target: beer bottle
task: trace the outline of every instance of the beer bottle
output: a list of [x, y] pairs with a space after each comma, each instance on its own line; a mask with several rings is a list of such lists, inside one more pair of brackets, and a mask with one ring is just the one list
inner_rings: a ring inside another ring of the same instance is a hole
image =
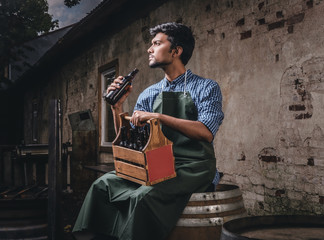
[[122, 126], [121, 129], [121, 140], [119, 144], [119, 145], [123, 147], [127, 147], [128, 143], [127, 142], [127, 130], [125, 126]]
[[132, 81], [139, 70], [136, 67], [135, 69], [122, 79], [122, 83], [121, 84], [117, 84], [121, 87], [118, 89], [116, 89], [108, 93], [103, 95], [103, 97], [109, 104], [113, 105], [125, 94], [132, 82]]
[[138, 141], [138, 150], [141, 151], [142, 151], [145, 145], [144, 138], [145, 138], [144, 133], [145, 135], [144, 130], [145, 129], [141, 129], [139, 132]]
[[131, 127], [130, 132], [130, 138], [128, 146], [128, 148], [133, 149], [137, 150], [136, 149], [137, 147], [136, 140], [135, 129], [132, 129]]

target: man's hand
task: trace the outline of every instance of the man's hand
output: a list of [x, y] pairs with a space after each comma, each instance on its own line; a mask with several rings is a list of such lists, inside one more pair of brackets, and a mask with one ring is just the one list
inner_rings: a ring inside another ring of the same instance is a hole
[[[132, 90], [132, 86], [129, 86], [125, 94], [120, 98], [118, 102], [111, 106], [112, 109], [122, 109], [123, 102], [124, 102]], [[107, 89], [107, 93], [108, 93], [115, 90], [120, 88], [120, 86], [122, 83], [123, 76], [120, 76], [116, 78]]]
[[[118, 102], [113, 105], [111, 105], [111, 109], [112, 109], [114, 123], [116, 135], [118, 133], [121, 122], [120, 124], [119, 119], [119, 114], [123, 112], [123, 104], [126, 99], [132, 90], [132, 86], [129, 86], [126, 93], [118, 100]], [[108, 93], [115, 90], [120, 88], [119, 84], [123, 83], [122, 82], [123, 76], [118, 76], [113, 82], [107, 89], [107, 93]]]
[[141, 111], [134, 111], [133, 116], [132, 114], [131, 120], [130, 120], [133, 125], [138, 126], [144, 126], [147, 121], [148, 120], [154, 118], [158, 118], [159, 115], [156, 113], [147, 112]]

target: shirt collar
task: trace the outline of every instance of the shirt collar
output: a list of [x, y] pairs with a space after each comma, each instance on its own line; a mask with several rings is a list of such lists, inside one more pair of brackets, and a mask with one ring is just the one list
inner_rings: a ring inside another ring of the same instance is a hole
[[[164, 77], [163, 81], [166, 86], [168, 86], [172, 84], [173, 85], [182, 84], [184, 81], [185, 77], [185, 73], [181, 75], [172, 81], [173, 82], [168, 81], [166, 77]], [[192, 73], [190, 69], [188, 69], [187, 72], [187, 83], [189, 79], [192, 75]]]

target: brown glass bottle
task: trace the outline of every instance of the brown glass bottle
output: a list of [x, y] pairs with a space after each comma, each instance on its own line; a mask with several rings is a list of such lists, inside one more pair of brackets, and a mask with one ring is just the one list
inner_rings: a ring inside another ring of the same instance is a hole
[[110, 104], [113, 105], [125, 94], [129, 86], [131, 85], [132, 81], [139, 70], [135, 68], [134, 70], [122, 79], [122, 83], [121, 84], [117, 84], [121, 87], [119, 88], [109, 92], [108, 94], [104, 94], [103, 98]]

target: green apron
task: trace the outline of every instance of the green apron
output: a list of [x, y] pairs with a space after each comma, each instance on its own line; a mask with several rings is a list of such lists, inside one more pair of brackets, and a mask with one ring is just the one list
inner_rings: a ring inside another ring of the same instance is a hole
[[[201, 192], [205, 191], [212, 181], [216, 170], [216, 160], [212, 144], [205, 142], [193, 140], [174, 130], [162, 125], [162, 130], [166, 137], [173, 141], [173, 148], [175, 159], [177, 177], [165, 181], [152, 186], [143, 186], [123, 179], [116, 176], [114, 171], [106, 174], [96, 180], [91, 187], [85, 199], [74, 227], [73, 231], [80, 231], [87, 229], [93, 232], [104, 234], [116, 237], [121, 240], [163, 240], [168, 236], [181, 214], [193, 192]], [[197, 111], [189, 93], [183, 92], [161, 92], [155, 100], [153, 107], [153, 111], [184, 119], [197, 120]]]

